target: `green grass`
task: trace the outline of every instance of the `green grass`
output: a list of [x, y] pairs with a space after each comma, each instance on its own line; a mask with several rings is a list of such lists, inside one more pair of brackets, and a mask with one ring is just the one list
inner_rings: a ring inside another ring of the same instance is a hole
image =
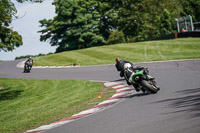
[[[104, 88], [102, 83], [92, 82], [88, 81], [70, 80], [47, 80], [13, 79], [0, 79], [0, 132], [2, 133], [21, 132], [25, 131], [29, 129], [33, 129], [39, 126], [44, 124], [48, 124], [57, 120], [68, 117], [83, 110], [87, 109], [95, 105], [89, 103], [97, 103], [109, 98], [114, 93], [114, 89]], [[97, 98], [98, 92], [102, 92], [102, 98], [100, 99]]]
[[114, 64], [115, 62], [115, 58], [118, 57], [128, 60], [132, 62], [144, 62], [153, 61], [172, 60], [187, 59], [200, 58], [200, 38], [183, 38], [181, 39], [177, 39], [157, 41], [151, 41], [132, 43], [120, 44], [103, 46], [95, 47], [84, 49], [65, 52], [50, 55], [42, 57], [35, 58], [34, 61], [34, 65], [39, 66], [37, 65], [46, 66], [44, 65], [52, 66], [57, 65], [55, 66], [71, 65], [75, 64], [83, 66], [94, 65], [110, 64]]

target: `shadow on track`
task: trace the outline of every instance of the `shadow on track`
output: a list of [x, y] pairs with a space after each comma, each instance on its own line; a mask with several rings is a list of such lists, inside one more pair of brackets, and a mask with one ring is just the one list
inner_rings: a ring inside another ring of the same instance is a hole
[[144, 92], [146, 93], [141, 92], [141, 93], [134, 94], [127, 97], [125, 98], [127, 98], [140, 97], [149, 95], [153, 95], [150, 93]]
[[165, 103], [169, 105], [170, 107], [175, 108], [178, 110], [173, 112], [171, 112], [167, 114], [173, 113], [186, 112], [192, 114], [191, 117], [192, 118], [200, 117], [200, 88], [195, 88], [197, 89], [190, 89], [174, 92], [177, 93], [179, 96], [180, 94], [180, 97], [169, 99], [167, 99], [156, 102], [154, 103]]

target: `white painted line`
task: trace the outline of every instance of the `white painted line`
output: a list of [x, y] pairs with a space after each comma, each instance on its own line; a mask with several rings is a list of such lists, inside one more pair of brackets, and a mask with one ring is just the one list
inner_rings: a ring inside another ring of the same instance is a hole
[[127, 87], [127, 85], [119, 85], [117, 86], [111, 87], [115, 89], [123, 87]]
[[117, 102], [121, 99], [110, 99], [112, 100], [107, 100], [100, 103], [99, 105], [104, 104], [116, 102]]
[[43, 130], [42, 131], [54, 128], [59, 126], [70, 122], [74, 120], [69, 120], [67, 121], [63, 121], [55, 123], [50, 124], [48, 125], [44, 125], [39, 127], [35, 129], [26, 131], [26, 133], [31, 133], [39, 131]]
[[107, 87], [111, 86], [116, 85], [121, 83], [115, 82], [108, 82], [103, 85]]
[[99, 111], [101, 109], [97, 108], [93, 108], [91, 109], [85, 110], [77, 114], [73, 115], [71, 115], [73, 116], [71, 117], [80, 115], [85, 114], [91, 114]]
[[119, 93], [113, 95], [112, 97], [120, 96], [123, 95], [132, 93], [134, 91], [129, 91], [125, 92]]
[[133, 88], [127, 87], [125, 88], [115, 90], [118, 92], [123, 91], [130, 89], [132, 89], [135, 90]]

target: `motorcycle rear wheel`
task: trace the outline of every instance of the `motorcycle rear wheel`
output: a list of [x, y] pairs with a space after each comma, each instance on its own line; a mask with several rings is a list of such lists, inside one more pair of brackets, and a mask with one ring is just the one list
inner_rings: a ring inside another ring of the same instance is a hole
[[30, 69], [28, 65], [25, 65], [24, 69], [24, 73], [29, 73], [30, 71]]
[[154, 94], [158, 92], [158, 89], [155, 89], [157, 88], [152, 85], [147, 82], [149, 81], [143, 80], [141, 82], [141, 86], [149, 91]]

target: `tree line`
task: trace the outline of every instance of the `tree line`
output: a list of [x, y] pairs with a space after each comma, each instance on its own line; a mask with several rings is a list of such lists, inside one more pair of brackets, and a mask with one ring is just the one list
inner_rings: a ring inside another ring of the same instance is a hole
[[[85, 48], [102, 45], [148, 40], [154, 38], [172, 33], [176, 31], [176, 23], [175, 18], [187, 15], [191, 15], [194, 21], [200, 21], [200, 0], [162, 0], [54, 0], [53, 5], [55, 6], [56, 16], [52, 19], [44, 19], [39, 21], [41, 27], [44, 29], [38, 32], [41, 32], [40, 41], [49, 41], [51, 46], [57, 46], [56, 52]], [[1, 12], [0, 17], [0, 49], [9, 51], [21, 45], [22, 45], [22, 40], [20, 35], [8, 27], [16, 11], [10, 0], [0, 0], [0, 7]], [[10, 11], [4, 9], [4, 6], [1, 6], [2, 3], [10, 7]], [[27, 0], [17, 0], [20, 2], [29, 1]], [[44, 0], [39, 0], [37, 1], [41, 2]], [[4, 31], [6, 27], [7, 32]], [[2, 12], [4, 16], [2, 18]], [[7, 2], [10, 2], [10, 5]]]
[[46, 54], [40, 53], [37, 55], [24, 55], [16, 57], [15, 56], [15, 60], [24, 59], [31, 57], [39, 57], [53, 54], [54, 53], [50, 52]]

